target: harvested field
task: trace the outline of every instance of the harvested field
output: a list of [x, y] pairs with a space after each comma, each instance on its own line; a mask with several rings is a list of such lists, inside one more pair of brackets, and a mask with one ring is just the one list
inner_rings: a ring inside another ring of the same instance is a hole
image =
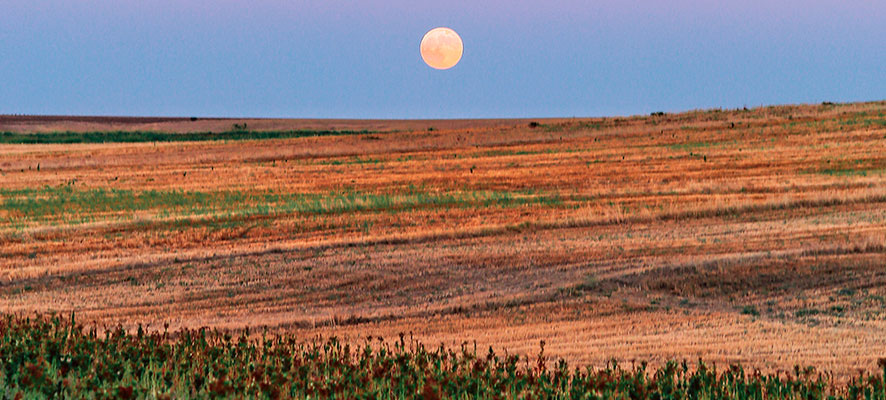
[[355, 134], [265, 140], [71, 144], [0, 144], [0, 313], [76, 313], [78, 320], [103, 326], [148, 324], [151, 329], [265, 327], [306, 337], [337, 335], [352, 340], [409, 333], [424, 343], [457, 346], [466, 341], [520, 355], [537, 354], [540, 339], [546, 341], [545, 353], [575, 363], [602, 365], [612, 357], [625, 361], [683, 359], [725, 363], [737, 362], [775, 371], [810, 364], [848, 377], [860, 369], [873, 370], [886, 345], [886, 101], [838, 105], [779, 106], [744, 110], [712, 110], [644, 117], [536, 120], [431, 121], [220, 120], [0, 117], [0, 131], [33, 132], [124, 130], [170, 132], [222, 131], [242, 122], [254, 130], [349, 130]]

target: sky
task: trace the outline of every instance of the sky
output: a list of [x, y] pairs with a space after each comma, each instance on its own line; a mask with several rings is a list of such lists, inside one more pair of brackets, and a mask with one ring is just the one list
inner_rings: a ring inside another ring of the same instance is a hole
[[[509, 0], [426, 1], [416, 0], [240, 0], [4, 0], [0, 17], [0, 114], [333, 118], [466, 118], [599, 116], [779, 104], [886, 100], [886, 0], [742, 0], [738, 1], [660, 0], [547, 1]], [[456, 67], [441, 72], [424, 65], [418, 49], [425, 32], [439, 26], [454, 28], [464, 40], [464, 57]]]

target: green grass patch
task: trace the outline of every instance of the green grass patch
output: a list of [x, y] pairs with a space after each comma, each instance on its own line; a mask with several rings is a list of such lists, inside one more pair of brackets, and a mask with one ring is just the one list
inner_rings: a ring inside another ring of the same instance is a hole
[[484, 151], [479, 153], [472, 154], [472, 158], [496, 157], [509, 156], [538, 155], [537, 154], [553, 153], [553, 150], [521, 150], [517, 151], [513, 150], [492, 150], [488, 151]]
[[124, 131], [27, 133], [0, 132], [0, 143], [7, 144], [61, 144], [84, 143], [129, 143], [152, 142], [171, 142], [237, 140], [252, 140], [279, 139], [320, 136], [361, 135], [376, 132], [366, 131], [302, 130], [280, 131], [272, 131], [232, 130], [234, 131], [218, 132], [173, 133], [146, 131]]
[[491, 150], [474, 153], [469, 156], [472, 158], [500, 157], [515, 156], [523, 156], [545, 154], [569, 154], [587, 152], [591, 151], [594, 149], [584, 148], [547, 148], [549, 149], [527, 150]]
[[801, 318], [818, 315], [821, 314], [821, 310], [807, 308], [803, 308], [796, 311], [795, 310], [794, 316], [797, 318]]
[[686, 143], [680, 143], [668, 145], [666, 146], [672, 150], [689, 150], [701, 148], [707, 148], [719, 144], [718, 142], [690, 142]]
[[552, 133], [559, 132], [568, 132], [588, 130], [598, 130], [608, 127], [604, 122], [589, 122], [583, 121], [576, 123], [568, 123], [546, 124], [538, 124], [538, 127], [542, 128], [546, 132]]
[[827, 168], [825, 169], [817, 170], [816, 173], [824, 175], [835, 176], [858, 176], [881, 175], [886, 171], [886, 169], [882, 168], [861, 169], [849, 168]]
[[341, 159], [323, 160], [310, 163], [316, 165], [330, 165], [334, 166], [345, 165], [363, 165], [370, 164], [375, 165], [382, 164], [389, 161], [403, 162], [408, 160], [399, 158], [391, 160], [387, 160], [379, 158], [374, 158], [370, 157], [362, 158], [358, 156], [354, 156], [347, 159]]
[[839, 125], [845, 126], [849, 126], [872, 127], [879, 128], [886, 127], [886, 118], [854, 118], [850, 119], [839, 120]]
[[741, 314], [746, 315], [757, 316], [761, 315], [755, 306], [744, 306], [741, 311]]
[[333, 214], [371, 211], [405, 212], [423, 208], [471, 208], [512, 207], [526, 205], [556, 206], [562, 203], [561, 196], [530, 191], [516, 192], [463, 190], [450, 192], [432, 192], [414, 188], [398, 193], [371, 193], [350, 190], [324, 193], [289, 193], [270, 191], [247, 192], [243, 191], [222, 191], [210, 192], [171, 190], [138, 191], [110, 189], [80, 189], [69, 186], [10, 190], [0, 188], [0, 209], [8, 214], [0, 222], [17, 226], [29, 222], [53, 221], [73, 224], [105, 219], [112, 218], [130, 218], [137, 211], [150, 211], [157, 216], [197, 216], [211, 214], [246, 215], [268, 215], [278, 213]]

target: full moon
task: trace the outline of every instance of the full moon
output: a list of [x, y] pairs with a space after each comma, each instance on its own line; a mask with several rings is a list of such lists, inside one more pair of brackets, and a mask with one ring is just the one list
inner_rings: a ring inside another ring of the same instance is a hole
[[460, 60], [463, 54], [463, 44], [462, 40], [458, 34], [450, 28], [438, 27], [426, 33], [421, 42], [420, 50], [422, 57], [426, 64], [435, 69], [444, 70], [454, 67]]

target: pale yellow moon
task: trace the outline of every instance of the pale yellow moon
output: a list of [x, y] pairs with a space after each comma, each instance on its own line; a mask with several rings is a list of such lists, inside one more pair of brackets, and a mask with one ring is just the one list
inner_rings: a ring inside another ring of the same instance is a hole
[[463, 54], [463, 44], [462, 40], [458, 34], [450, 28], [438, 27], [426, 33], [421, 42], [420, 48], [422, 57], [426, 64], [435, 69], [444, 70], [454, 67], [460, 60]]

